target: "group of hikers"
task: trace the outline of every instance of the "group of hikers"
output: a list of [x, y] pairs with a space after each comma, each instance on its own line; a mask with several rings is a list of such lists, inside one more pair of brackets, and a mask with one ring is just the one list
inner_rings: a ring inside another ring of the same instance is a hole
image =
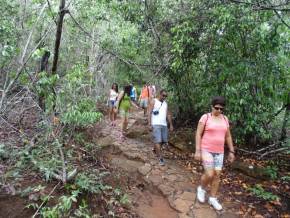
[[[200, 203], [205, 203], [206, 189], [210, 184], [210, 193], [208, 199], [208, 203], [217, 210], [222, 210], [222, 206], [217, 199], [217, 193], [219, 188], [220, 180], [224, 159], [224, 145], [227, 144], [229, 153], [228, 160], [233, 163], [235, 156], [235, 152], [232, 138], [229, 126], [229, 119], [223, 114], [226, 104], [225, 98], [221, 96], [215, 96], [211, 102], [211, 112], [203, 114], [198, 123], [195, 138], [195, 153], [194, 157], [196, 161], [201, 161], [204, 169], [201, 179], [201, 183], [197, 188], [197, 198]], [[118, 85], [114, 82], [109, 94], [109, 116], [112, 126], [116, 126], [116, 114], [119, 113], [122, 119], [122, 133], [119, 138], [124, 141], [128, 123], [129, 113], [132, 106], [139, 108], [141, 107], [144, 111], [144, 116], [147, 116], [148, 123], [148, 127], [152, 133], [152, 137], [154, 145], [152, 150], [156, 155], [161, 166], [164, 166], [165, 164], [161, 148], [168, 149], [168, 126], [170, 131], [174, 131], [171, 114], [168, 109], [168, 105], [166, 101], [167, 95], [166, 90], [162, 89], [157, 93], [154, 85], [145, 84], [142, 89], [137, 103], [137, 91], [133, 84], [124, 86], [124, 90], [119, 93], [118, 89]]]

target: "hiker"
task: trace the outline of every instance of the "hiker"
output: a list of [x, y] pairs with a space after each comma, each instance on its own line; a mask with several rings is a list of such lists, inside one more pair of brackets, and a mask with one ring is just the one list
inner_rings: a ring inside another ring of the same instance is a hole
[[130, 83], [131, 89], [130, 95], [131, 101], [136, 102], [137, 100], [137, 92], [135, 87], [132, 83], [131, 85]]
[[126, 139], [125, 135], [127, 130], [129, 114], [132, 105], [133, 105], [138, 108], [138, 107], [133, 104], [132, 103], [130, 97], [131, 87], [132, 86], [128, 85], [124, 87], [124, 91], [122, 91], [119, 95], [116, 104], [116, 108], [115, 110], [116, 114], [119, 110], [122, 120], [122, 128], [120, 137], [121, 141], [122, 141]]
[[162, 89], [159, 94], [159, 96], [151, 101], [150, 101], [148, 113], [148, 122], [150, 130], [152, 127], [152, 132], [154, 144], [154, 148], [153, 150], [156, 154], [159, 160], [159, 163], [162, 167], [165, 163], [161, 152], [161, 147], [162, 143], [168, 144], [168, 133], [167, 120], [169, 123], [170, 127], [170, 131], [173, 131], [173, 127], [171, 115], [168, 109], [168, 106], [166, 101], [165, 100], [167, 96], [167, 95], [166, 91]]
[[147, 114], [147, 110], [149, 98], [150, 95], [149, 88], [145, 83], [142, 89], [141, 93], [139, 97], [140, 106], [140, 108], [141, 106], [144, 111], [144, 116], [148, 115]]
[[109, 102], [108, 100], [109, 112], [109, 118], [111, 122], [111, 126], [115, 126], [116, 124], [115, 122], [116, 118], [116, 114], [114, 110], [115, 105], [118, 95], [118, 85], [115, 83], [113, 83], [109, 93], [109, 98], [108, 96]]
[[203, 203], [205, 202], [206, 186], [211, 185], [210, 195], [207, 202], [217, 210], [222, 210], [222, 205], [218, 202], [217, 198], [217, 194], [219, 186], [220, 181], [220, 177], [223, 165], [224, 153], [224, 147], [225, 141], [228, 146], [229, 150], [228, 161], [233, 162], [235, 158], [235, 153], [232, 138], [230, 131], [228, 118], [223, 115], [225, 105], [225, 101], [224, 97], [218, 96], [213, 98], [211, 103], [212, 107], [211, 113], [204, 114], [200, 119], [197, 127], [196, 136], [196, 142], [195, 159], [199, 161], [202, 160], [204, 172], [201, 178], [201, 185], [197, 187], [197, 198], [199, 202]]

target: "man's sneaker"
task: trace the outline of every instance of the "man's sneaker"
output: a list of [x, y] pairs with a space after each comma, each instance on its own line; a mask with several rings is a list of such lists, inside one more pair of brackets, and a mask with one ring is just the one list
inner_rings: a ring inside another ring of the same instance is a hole
[[163, 158], [160, 158], [159, 160], [159, 164], [160, 166], [164, 166], [165, 164]]
[[200, 203], [204, 203], [205, 201], [205, 195], [206, 191], [200, 186], [198, 186], [197, 189], [197, 198]]
[[209, 197], [208, 202], [211, 206], [213, 206], [215, 210], [222, 210], [222, 205], [218, 202], [217, 198], [211, 197]]

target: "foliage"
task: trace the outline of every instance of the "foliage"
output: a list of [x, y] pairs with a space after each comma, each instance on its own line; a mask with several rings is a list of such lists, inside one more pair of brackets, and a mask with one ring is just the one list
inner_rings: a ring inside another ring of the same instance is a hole
[[54, 106], [55, 98], [54, 91], [53, 87], [55, 87], [59, 79], [59, 75], [57, 74], [49, 74], [46, 72], [40, 72], [38, 75], [38, 80], [35, 87], [36, 87], [36, 91], [39, 97], [41, 98], [45, 98], [45, 104], [46, 108], [45, 108], [48, 113], [52, 111]]
[[262, 199], [271, 201], [279, 199], [279, 197], [278, 196], [273, 194], [270, 192], [265, 191], [262, 186], [258, 184], [253, 187], [248, 189], [250, 192], [258, 197], [262, 198]]
[[10, 19], [12, 15], [13, 16], [16, 16], [18, 12], [19, 6], [19, 2], [15, 1], [9, 1], [3, 0], [5, 1], [1, 1], [0, 18], [0, 64], [1, 68], [10, 61], [13, 56], [15, 56], [15, 53], [19, 52], [19, 50], [17, 42], [18, 36], [17, 37], [18, 32], [16, 27], [15, 29], [15, 24], [16, 24], [15, 20]]
[[[289, 75], [284, 61], [289, 53], [285, 46], [289, 37], [289, 31], [275, 19], [275, 15], [271, 12], [254, 12], [249, 7], [221, 3], [213, 5], [208, 1], [201, 5], [209, 8], [205, 13], [196, 9], [178, 25], [172, 28], [173, 39], [171, 52], [173, 56], [170, 69], [167, 73], [169, 84], [179, 106], [179, 112], [181, 116], [188, 115], [184, 118], [198, 115], [207, 110], [212, 96], [221, 95], [225, 96], [227, 100], [227, 113], [235, 125], [234, 132], [238, 143], [250, 143], [254, 135], [260, 143], [272, 140], [272, 131], [277, 127], [270, 125], [269, 120], [273, 119], [275, 113], [286, 103], [287, 91], [287, 81], [289, 84]], [[198, 22], [191, 22], [200, 20], [202, 15], [208, 18]]]
[[90, 95], [92, 91], [91, 88], [94, 83], [92, 79], [92, 75], [85, 69], [83, 65], [75, 65], [71, 71], [67, 73], [63, 79], [61, 86], [61, 89], [59, 89], [56, 101], [57, 102], [57, 106], [61, 115], [61, 121], [65, 124], [72, 125], [70, 126], [84, 127], [95, 123], [101, 119], [101, 113], [97, 112], [95, 108], [95, 103], [94, 99]]
[[266, 170], [266, 175], [267, 173], [270, 177], [270, 178], [274, 180], [278, 178], [278, 170], [277, 166], [267, 166], [265, 170]]
[[76, 185], [78, 189], [91, 193], [99, 193], [102, 191], [113, 188], [102, 183], [102, 178], [110, 173], [106, 172], [100, 173], [96, 172], [87, 174], [89, 173], [79, 173], [75, 181], [75, 185]]
[[62, 217], [67, 216], [70, 214], [70, 210], [72, 206], [72, 204], [77, 202], [77, 197], [78, 197], [80, 193], [77, 189], [76, 191], [72, 191], [71, 195], [67, 196], [61, 196], [59, 200], [59, 203], [53, 207], [43, 207], [40, 212], [42, 217], [47, 218]]

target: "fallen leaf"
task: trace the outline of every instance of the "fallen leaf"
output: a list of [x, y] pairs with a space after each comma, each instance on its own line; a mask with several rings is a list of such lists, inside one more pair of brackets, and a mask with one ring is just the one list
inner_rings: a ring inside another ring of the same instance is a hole
[[248, 186], [244, 183], [242, 183], [242, 187], [245, 189], [248, 189]]
[[264, 206], [268, 211], [272, 212], [274, 209], [272, 205], [271, 206], [269, 202], [267, 202]]
[[277, 206], [282, 206], [281, 201], [280, 203], [280, 199], [278, 199], [274, 201], [271, 201], [269, 202]]

